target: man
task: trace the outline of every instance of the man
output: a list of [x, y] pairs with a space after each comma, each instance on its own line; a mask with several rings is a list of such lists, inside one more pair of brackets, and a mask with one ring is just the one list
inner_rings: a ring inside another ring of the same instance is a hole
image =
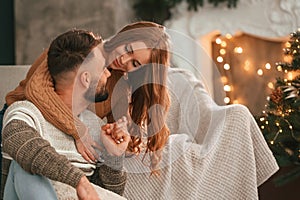
[[[4, 199], [52, 199], [56, 198], [50, 183], [46, 177], [52, 180], [67, 184], [75, 188], [79, 199], [99, 199], [97, 192], [93, 186], [88, 180], [87, 175], [94, 174], [90, 177], [99, 185], [122, 195], [125, 186], [126, 174], [121, 171], [122, 167], [122, 155], [126, 149], [130, 138], [126, 129], [124, 123], [120, 125], [116, 124], [103, 126], [100, 136], [102, 144], [95, 143], [94, 146], [102, 146], [102, 158], [105, 162], [99, 167], [99, 171], [95, 171], [96, 164], [92, 162], [88, 163], [76, 150], [73, 138], [63, 133], [45, 120], [37, 108], [31, 103], [27, 101], [21, 101], [10, 105], [4, 117], [3, 140], [3, 151], [14, 159], [11, 164], [5, 188]], [[102, 40], [91, 33], [83, 30], [71, 30], [57, 37], [51, 44], [48, 51], [48, 57], [47, 64], [55, 86], [55, 91], [63, 101], [72, 111], [74, 115], [84, 118], [85, 116], [90, 117], [92, 113], [84, 110], [92, 103], [105, 100], [107, 96], [105, 89], [106, 81], [111, 73], [104, 67], [105, 61], [101, 52], [102, 44]], [[121, 142], [116, 142], [110, 135], [116, 131]], [[29, 184], [31, 179], [34, 185]], [[31, 174], [38, 174], [43, 176], [31, 175]], [[31, 173], [27, 173], [23, 169]]]

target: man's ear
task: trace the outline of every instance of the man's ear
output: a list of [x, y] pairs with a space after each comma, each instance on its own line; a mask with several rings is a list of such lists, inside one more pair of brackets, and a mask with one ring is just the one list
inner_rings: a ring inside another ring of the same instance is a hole
[[81, 83], [85, 88], [89, 88], [91, 81], [91, 74], [87, 71], [85, 71], [81, 73], [80, 78]]

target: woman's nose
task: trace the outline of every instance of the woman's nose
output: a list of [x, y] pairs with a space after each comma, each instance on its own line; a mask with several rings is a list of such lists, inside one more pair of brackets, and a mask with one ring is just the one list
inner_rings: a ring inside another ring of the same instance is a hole
[[130, 61], [132, 59], [130, 55], [126, 54], [125, 54], [120, 57], [121, 59], [120, 60], [122, 65], [124, 65]]

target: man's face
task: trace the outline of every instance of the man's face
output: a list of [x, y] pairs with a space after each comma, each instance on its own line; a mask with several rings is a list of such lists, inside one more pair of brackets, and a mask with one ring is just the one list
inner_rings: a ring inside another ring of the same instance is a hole
[[92, 57], [88, 64], [90, 69], [89, 70], [92, 76], [91, 83], [88, 89], [85, 94], [86, 101], [87, 100], [91, 102], [100, 102], [106, 100], [108, 97], [108, 92], [106, 91], [106, 87], [107, 79], [110, 75], [110, 73], [105, 66], [105, 60], [102, 53], [103, 48], [103, 44], [99, 44], [97, 47], [92, 50]]

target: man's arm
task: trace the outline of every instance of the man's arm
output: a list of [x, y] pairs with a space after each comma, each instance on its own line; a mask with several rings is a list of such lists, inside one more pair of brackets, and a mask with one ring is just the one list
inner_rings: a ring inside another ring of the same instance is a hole
[[7, 153], [15, 160], [19, 163], [22, 168], [29, 172], [33, 174], [37, 174], [42, 175], [50, 179], [68, 184], [76, 188], [80, 180], [85, 174], [78, 168], [72, 165], [66, 157], [57, 153], [47, 140], [44, 140], [36, 130], [23, 121], [14, 119], [6, 125], [3, 131], [2, 135], [3, 147], [3, 151]]

